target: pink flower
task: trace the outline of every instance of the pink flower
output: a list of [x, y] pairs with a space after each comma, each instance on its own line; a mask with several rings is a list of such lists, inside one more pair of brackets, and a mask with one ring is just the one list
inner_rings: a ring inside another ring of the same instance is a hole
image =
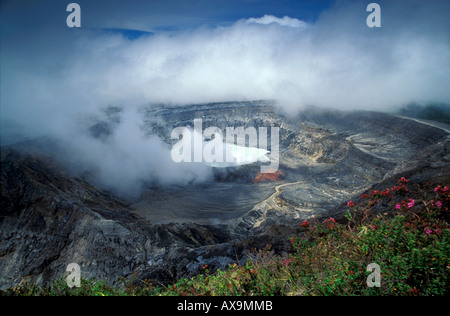
[[432, 232], [432, 230], [428, 227], [425, 228], [425, 233], [427, 234], [431, 234]]
[[395, 208], [397, 209], [401, 209], [401, 204], [396, 204]]
[[357, 205], [357, 203], [352, 201], [349, 201], [347, 204], [348, 207], [353, 207]]
[[310, 223], [311, 222], [309, 222], [306, 220], [298, 226], [306, 228], [309, 227]]
[[440, 201], [438, 201], [434, 204], [438, 207], [441, 207], [442, 206], [442, 202]]
[[438, 186], [434, 189], [435, 192], [440, 191], [438, 190], [442, 187]]
[[408, 208], [410, 208], [414, 206], [415, 204], [415, 200], [414, 199], [410, 199], [408, 203]]

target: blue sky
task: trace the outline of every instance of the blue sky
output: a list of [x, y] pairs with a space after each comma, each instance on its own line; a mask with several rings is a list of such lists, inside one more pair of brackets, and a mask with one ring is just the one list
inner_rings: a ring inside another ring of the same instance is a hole
[[[81, 6], [83, 27], [103, 27], [112, 28], [135, 29], [146, 31], [155, 31], [161, 29], [174, 29], [193, 28], [204, 25], [211, 26], [232, 24], [237, 20], [253, 17], [259, 17], [267, 14], [280, 17], [289, 16], [310, 22], [315, 20], [323, 10], [327, 10], [334, 1], [330, 0], [301, 1], [297, 0], [153, 0], [148, 1], [142, 0], [110, 0], [106, 1], [79, 0], [75, 2]], [[64, 27], [64, 22], [67, 15], [65, 8], [70, 1], [37, 0], [27, 0], [15, 1], [7, 0], [2, 2], [2, 27], [8, 30], [16, 29], [33, 29], [46, 26], [56, 27]]]

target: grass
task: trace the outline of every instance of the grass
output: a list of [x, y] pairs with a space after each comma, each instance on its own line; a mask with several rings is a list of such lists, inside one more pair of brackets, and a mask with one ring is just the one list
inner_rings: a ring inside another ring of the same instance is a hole
[[[169, 286], [154, 286], [148, 282], [123, 282], [122, 286], [112, 287], [102, 281], [81, 279], [81, 287], [69, 288], [64, 279], [57, 280], [51, 288], [42, 288], [27, 283], [1, 293], [4, 295], [86, 295], [90, 296], [129, 295], [203, 295], [232, 296], [313, 295], [388, 295], [411, 296], [449, 295], [450, 250], [449, 241], [449, 225], [450, 187], [439, 185], [419, 185], [402, 178], [397, 185], [380, 191], [371, 190], [361, 196], [358, 202], [349, 201], [344, 218], [309, 219], [299, 224], [299, 233], [285, 241], [290, 244], [291, 252], [284, 256], [276, 255], [269, 244], [265, 249], [252, 250], [246, 263], [242, 265], [234, 264], [211, 273], [205, 264], [202, 274], [181, 280]], [[369, 287], [366, 282], [372, 279], [374, 270], [366, 268], [372, 263], [379, 264], [380, 286]]]

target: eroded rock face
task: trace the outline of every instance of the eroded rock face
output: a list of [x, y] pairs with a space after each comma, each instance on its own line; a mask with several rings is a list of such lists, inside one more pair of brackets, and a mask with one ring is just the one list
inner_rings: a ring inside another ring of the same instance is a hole
[[195, 224], [182, 224], [152, 225], [134, 216], [124, 203], [100, 191], [91, 185], [69, 175], [57, 168], [58, 164], [54, 162], [50, 164], [38, 158], [9, 149], [2, 152], [1, 199], [0, 225], [1, 229], [0, 256], [0, 287], [5, 288], [27, 281], [48, 286], [64, 274], [68, 264], [73, 262], [80, 264], [83, 277], [92, 277], [115, 282], [121, 277], [130, 278], [135, 274], [140, 278], [154, 279], [162, 282], [172, 280], [180, 276], [188, 264], [192, 266], [199, 254], [198, 250], [203, 246], [220, 244], [227, 235], [217, 227], [200, 226]]
[[[137, 201], [124, 201], [102, 190], [81, 177], [75, 177], [53, 158], [44, 153], [18, 146], [1, 149], [0, 254], [0, 288], [6, 288], [28, 281], [47, 286], [63, 275], [69, 262], [79, 263], [83, 277], [94, 277], [118, 284], [119, 278], [150, 279], [157, 282], [167, 282], [199, 272], [205, 263], [212, 268], [223, 267], [242, 258], [248, 249], [271, 243], [277, 251], [287, 251], [284, 247], [286, 237], [295, 233], [301, 220], [314, 216], [318, 217], [339, 214], [346, 202], [365, 189], [395, 180], [402, 175], [420, 182], [432, 179], [450, 179], [450, 149], [447, 129], [413, 120], [386, 114], [365, 112], [347, 113], [311, 111], [289, 119], [276, 113], [267, 102], [199, 105], [172, 110], [162, 107], [149, 109], [146, 113], [146, 131], [170, 142], [170, 132], [173, 127], [191, 125], [194, 118], [202, 117], [205, 127], [212, 126], [278, 126], [280, 130], [280, 165], [276, 182], [254, 181], [259, 171], [259, 165], [247, 165], [237, 169], [217, 171], [214, 183], [199, 187], [150, 189]], [[111, 126], [96, 127], [93, 132], [106, 139]], [[120, 111], [116, 109], [113, 115], [118, 116]]]

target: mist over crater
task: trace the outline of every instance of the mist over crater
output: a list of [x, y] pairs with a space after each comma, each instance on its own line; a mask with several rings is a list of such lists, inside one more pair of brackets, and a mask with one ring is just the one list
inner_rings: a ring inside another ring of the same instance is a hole
[[[139, 142], [133, 141], [120, 161], [104, 155], [104, 165], [98, 165], [86, 155], [81, 165], [75, 147], [66, 146], [57, 139], [37, 138], [2, 147], [2, 254], [0, 266], [3, 272], [2, 287], [10, 286], [26, 279], [46, 285], [63, 272], [68, 263], [78, 261], [85, 276], [116, 279], [135, 276], [165, 283], [180, 277], [194, 275], [206, 263], [213, 268], [223, 267], [239, 258], [244, 258], [249, 246], [263, 247], [266, 242], [276, 243], [296, 231], [299, 221], [315, 217], [339, 216], [346, 202], [368, 189], [381, 183], [389, 183], [404, 175], [418, 182], [446, 178], [450, 172], [449, 125], [378, 112], [310, 109], [295, 116], [284, 114], [270, 101], [195, 104], [183, 107], [149, 106], [140, 110], [137, 128], [144, 135]], [[260, 162], [218, 169], [203, 163], [175, 163], [170, 159], [171, 132], [175, 126], [189, 126], [195, 118], [202, 118], [204, 126], [279, 127], [279, 168], [261, 177]], [[86, 137], [105, 152], [122, 130], [121, 124], [128, 120], [118, 107], [105, 110], [105, 117], [92, 119], [85, 125]], [[134, 156], [134, 150], [148, 155], [145, 161]], [[161, 152], [155, 155], [155, 143]], [[11, 237], [20, 234], [20, 240]], [[154, 181], [156, 173], [160, 181]]]

